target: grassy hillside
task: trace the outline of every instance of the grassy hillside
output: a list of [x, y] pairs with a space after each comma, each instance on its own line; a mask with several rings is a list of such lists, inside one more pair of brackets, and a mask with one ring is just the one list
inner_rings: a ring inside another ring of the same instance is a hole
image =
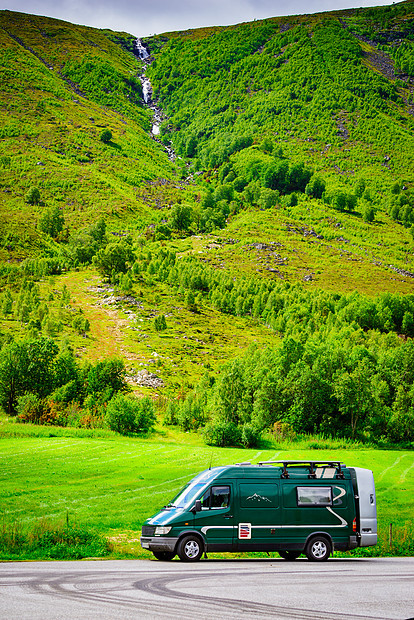
[[[260, 434], [276, 427], [284, 435], [309, 433], [349, 437], [383, 446], [390, 443], [411, 446], [414, 439], [413, 345], [414, 313], [413, 71], [411, 60], [414, 26], [414, 2], [404, 2], [388, 7], [269, 19], [235, 26], [168, 33], [145, 40], [151, 55], [147, 72], [164, 115], [159, 139], [151, 136], [152, 112], [143, 102], [140, 78], [145, 66], [134, 53], [134, 36], [8, 11], [0, 12], [2, 90], [0, 94], [0, 402], [10, 417], [58, 425], [107, 426], [110, 404], [120, 391], [148, 397], [166, 423], [187, 430], [205, 430], [205, 440], [216, 445], [260, 445]], [[48, 381], [37, 381], [39, 367], [48, 364]], [[171, 142], [178, 156], [173, 162], [167, 154]], [[125, 398], [122, 407], [139, 406]], [[125, 432], [138, 432], [133, 423]]]
[[[2, 87], [0, 96], [1, 156], [1, 204], [0, 208], [1, 260], [7, 260], [38, 253], [46, 242], [36, 225], [44, 209], [57, 207], [64, 216], [68, 235], [103, 216], [116, 229], [127, 225], [135, 227], [148, 218], [149, 206], [141, 196], [143, 188], [149, 188], [161, 178], [171, 182], [176, 177], [165, 151], [150, 138], [151, 116], [143, 106], [141, 85], [139, 79], [140, 63], [131, 52], [133, 35], [98, 30], [42, 17], [2, 11], [0, 17]], [[31, 186], [39, 189], [40, 199], [38, 206], [27, 204], [26, 195]], [[105, 128], [112, 132], [112, 139], [107, 143], [100, 141], [100, 135]]]

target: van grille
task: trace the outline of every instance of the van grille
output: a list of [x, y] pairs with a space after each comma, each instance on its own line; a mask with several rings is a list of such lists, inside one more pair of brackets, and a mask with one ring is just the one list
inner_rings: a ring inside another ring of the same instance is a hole
[[155, 532], [155, 526], [143, 526], [142, 531], [142, 535], [145, 536], [154, 536]]

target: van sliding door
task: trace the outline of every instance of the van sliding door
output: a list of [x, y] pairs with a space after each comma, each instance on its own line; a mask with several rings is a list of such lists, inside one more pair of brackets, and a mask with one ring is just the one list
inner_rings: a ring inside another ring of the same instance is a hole
[[277, 549], [281, 534], [281, 523], [279, 493], [279, 486], [277, 481], [248, 481], [239, 483], [239, 497], [237, 517], [237, 526], [236, 535], [237, 539], [236, 548], [241, 551], [246, 550], [268, 550]]

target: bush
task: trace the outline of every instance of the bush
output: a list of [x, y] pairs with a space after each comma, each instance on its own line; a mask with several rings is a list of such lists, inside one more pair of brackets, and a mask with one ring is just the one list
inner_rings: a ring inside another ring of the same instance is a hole
[[242, 428], [241, 437], [241, 442], [245, 448], [249, 448], [258, 446], [261, 438], [261, 433], [260, 429], [249, 423], [245, 423]]
[[242, 441], [242, 429], [232, 422], [228, 422], [223, 420], [213, 420], [205, 427], [204, 436], [205, 442], [209, 445], [217, 446], [221, 447], [241, 445]]
[[100, 141], [101, 141], [106, 144], [110, 142], [112, 139], [112, 132], [108, 129], [103, 129], [99, 137]]
[[154, 321], [154, 325], [155, 329], [157, 332], [166, 330], [167, 328], [166, 320], [164, 315], [160, 315], [155, 317]]
[[106, 414], [106, 421], [110, 429], [115, 431], [123, 435], [134, 434], [145, 434], [152, 430], [155, 424], [156, 420], [153, 403], [150, 398], [146, 397], [139, 400], [133, 397], [117, 394], [108, 404]]
[[43, 413], [43, 406], [42, 402], [37, 395], [30, 393], [26, 393], [18, 398], [16, 408], [16, 414], [19, 420], [27, 422], [37, 422]]
[[40, 202], [40, 192], [38, 188], [36, 187], [31, 187], [28, 191], [25, 196], [25, 201], [29, 204], [34, 205], [38, 205]]

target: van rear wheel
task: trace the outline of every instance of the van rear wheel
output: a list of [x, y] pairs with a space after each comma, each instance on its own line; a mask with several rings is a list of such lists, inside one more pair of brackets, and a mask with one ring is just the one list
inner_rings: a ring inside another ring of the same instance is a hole
[[168, 561], [172, 560], [175, 556], [176, 555], [174, 552], [164, 551], [153, 551], [153, 554], [156, 559], [162, 561]]
[[203, 546], [201, 540], [196, 536], [188, 535], [181, 539], [178, 544], [177, 553], [180, 559], [183, 561], [191, 562], [200, 560], [203, 553]]
[[323, 536], [315, 536], [308, 542], [305, 549], [305, 553], [308, 559], [312, 561], [326, 561], [329, 557], [331, 553], [332, 549], [331, 544], [329, 540]]
[[283, 550], [285, 551], [279, 551], [279, 555], [284, 559], [288, 561], [293, 561], [297, 559], [301, 554], [301, 551]]

